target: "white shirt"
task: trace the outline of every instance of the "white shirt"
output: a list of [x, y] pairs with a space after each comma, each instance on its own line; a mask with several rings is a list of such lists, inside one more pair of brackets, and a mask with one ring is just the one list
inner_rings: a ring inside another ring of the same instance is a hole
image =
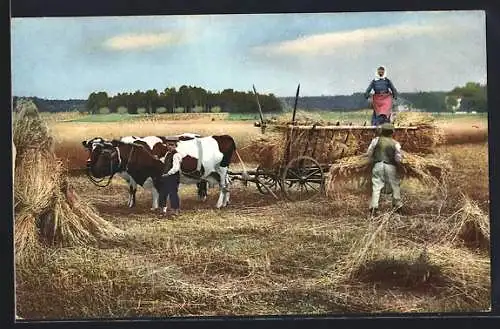
[[[402, 157], [402, 153], [401, 146], [399, 142], [395, 141], [395, 160], [397, 163], [401, 163]], [[380, 137], [375, 137], [371, 142], [368, 148], [367, 154], [366, 154], [370, 159], [373, 155], [373, 153], [376, 146], [378, 142], [379, 138]]]
[[167, 175], [171, 175], [175, 174], [180, 171], [180, 168], [183, 157], [180, 153], [176, 152], [173, 156], [172, 162], [173, 160], [172, 167], [167, 173]]

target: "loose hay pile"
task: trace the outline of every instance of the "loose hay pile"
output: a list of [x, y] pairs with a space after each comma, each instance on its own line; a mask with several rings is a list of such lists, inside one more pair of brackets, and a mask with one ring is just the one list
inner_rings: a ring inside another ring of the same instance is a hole
[[14, 199], [15, 226], [14, 233], [16, 259], [21, 262], [31, 256], [30, 251], [43, 243], [51, 245], [74, 245], [92, 243], [102, 239], [113, 239], [121, 235], [122, 231], [100, 217], [94, 209], [78, 198], [67, 181], [62, 164], [55, 156], [53, 150], [53, 140], [49, 133], [48, 128], [42, 120], [35, 105], [30, 101], [20, 100], [17, 104], [13, 122], [13, 139], [16, 149], [16, 155]]
[[[401, 179], [410, 178], [416, 178], [430, 188], [436, 188], [445, 180], [451, 169], [451, 165], [446, 159], [431, 157], [424, 157], [403, 151], [401, 164], [398, 168]], [[330, 168], [329, 177], [326, 183], [326, 191], [327, 195], [331, 195], [338, 190], [338, 186], [342, 186], [343, 183], [362, 178], [367, 180], [371, 177], [372, 163], [370, 159], [365, 155], [358, 155], [349, 157], [342, 158], [334, 162]]]
[[463, 195], [461, 201], [462, 207], [456, 211], [453, 215], [446, 219], [446, 223], [448, 228], [447, 232], [443, 232], [444, 240], [453, 243], [460, 242], [468, 247], [485, 250], [489, 252], [490, 246], [490, 223], [489, 216], [483, 212], [475, 202], [464, 196]]
[[402, 127], [423, 126], [434, 126], [435, 118], [430, 113], [420, 112], [413, 112], [409, 111], [407, 112], [400, 112], [394, 113], [395, 118], [393, 122], [395, 127]]

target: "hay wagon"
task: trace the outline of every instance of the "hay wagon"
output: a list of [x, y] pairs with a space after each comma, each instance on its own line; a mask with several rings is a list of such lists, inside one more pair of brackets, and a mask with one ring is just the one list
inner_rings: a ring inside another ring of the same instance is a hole
[[[297, 89], [294, 108], [291, 121], [286, 124], [269, 124], [264, 120], [257, 94], [254, 87], [261, 120], [254, 125], [260, 128], [263, 134], [268, 130], [274, 135], [274, 139], [262, 139], [260, 145], [254, 146], [259, 163], [256, 169], [245, 172], [247, 173], [230, 171], [229, 174], [232, 179], [243, 181], [245, 185], [250, 182], [255, 184], [260, 193], [267, 195], [271, 195], [277, 199], [280, 193], [290, 201], [303, 201], [312, 199], [323, 193], [326, 180], [333, 162], [344, 157], [362, 154], [366, 151], [371, 141], [376, 135], [376, 126], [366, 126], [342, 125], [338, 122], [334, 125], [302, 124], [297, 122], [295, 117], [300, 84]], [[435, 127], [428, 125], [395, 127], [395, 136], [404, 149], [419, 153], [430, 153], [437, 141]]]

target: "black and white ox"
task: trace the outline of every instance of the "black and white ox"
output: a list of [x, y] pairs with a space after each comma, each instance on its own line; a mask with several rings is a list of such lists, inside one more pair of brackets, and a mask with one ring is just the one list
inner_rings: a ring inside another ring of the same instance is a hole
[[[228, 168], [236, 148], [235, 140], [229, 135], [222, 135], [179, 140], [176, 151], [182, 155], [180, 182], [184, 184], [194, 184], [207, 183], [211, 186], [219, 185], [220, 191], [216, 207], [219, 208], [228, 206], [230, 196], [228, 188], [229, 183]], [[114, 140], [110, 142], [95, 143], [95, 147], [92, 148], [87, 165], [90, 172], [96, 178], [106, 177], [125, 170], [129, 176], [136, 181], [144, 181], [149, 177], [154, 188], [157, 192], [160, 187], [159, 177], [163, 174], [165, 156], [160, 158], [154, 154], [147, 148], [136, 143], [128, 143], [121, 140]]]
[[[147, 190], [151, 190], [152, 194], [152, 210], [158, 209], [159, 203], [159, 193], [157, 188], [153, 182], [153, 177], [141, 174], [145, 170], [138, 170], [131, 172], [126, 166], [122, 166], [116, 169], [113, 173], [124, 179], [128, 183], [129, 189], [129, 197], [127, 205], [131, 208], [136, 205], [136, 193], [138, 184]], [[128, 136], [120, 137], [120, 141], [124, 143], [131, 143], [143, 146], [150, 151], [152, 155], [158, 158], [165, 157], [167, 150], [165, 143], [166, 137], [160, 136], [148, 136], [144, 137]], [[111, 142], [100, 137], [96, 137], [90, 140], [82, 142], [83, 146], [89, 151], [89, 157], [87, 160], [87, 169], [91, 168], [91, 157], [92, 153], [96, 154], [110, 146]], [[198, 199], [205, 202], [207, 195], [207, 185], [205, 181], [198, 184]], [[191, 133], [186, 133], [176, 136], [181, 140], [189, 140], [200, 137], [200, 135]], [[103, 177], [93, 176], [97, 178]]]

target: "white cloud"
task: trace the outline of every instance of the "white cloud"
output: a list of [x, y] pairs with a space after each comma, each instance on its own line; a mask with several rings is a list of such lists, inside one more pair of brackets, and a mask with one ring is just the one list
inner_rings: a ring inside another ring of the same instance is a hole
[[104, 41], [103, 46], [110, 50], [137, 50], [152, 49], [163, 46], [176, 44], [182, 41], [184, 37], [182, 34], [169, 32], [165, 32], [163, 33], [148, 33], [124, 34], [115, 36]]
[[396, 25], [336, 32], [312, 35], [278, 43], [255, 47], [253, 51], [257, 54], [268, 56], [272, 56], [293, 55], [297, 56], [310, 55], [328, 55], [333, 54], [348, 48], [352, 50], [352, 47], [360, 46], [364, 47], [366, 44], [386, 40], [400, 38], [407, 38], [422, 35], [428, 35], [442, 32], [450, 28], [445, 25], [423, 25], [401, 24]]
[[263, 68], [271, 67], [278, 72], [289, 72], [293, 81], [301, 82], [301, 94], [316, 95], [320, 93], [327, 94], [347, 94], [364, 90], [373, 77], [376, 66], [387, 65], [389, 76], [401, 91], [430, 90], [449, 90], [468, 81], [486, 81], [486, 53], [484, 16], [461, 14], [433, 15], [434, 19], [420, 19], [416, 22], [396, 25], [312, 35], [300, 38], [253, 48], [252, 60]]

